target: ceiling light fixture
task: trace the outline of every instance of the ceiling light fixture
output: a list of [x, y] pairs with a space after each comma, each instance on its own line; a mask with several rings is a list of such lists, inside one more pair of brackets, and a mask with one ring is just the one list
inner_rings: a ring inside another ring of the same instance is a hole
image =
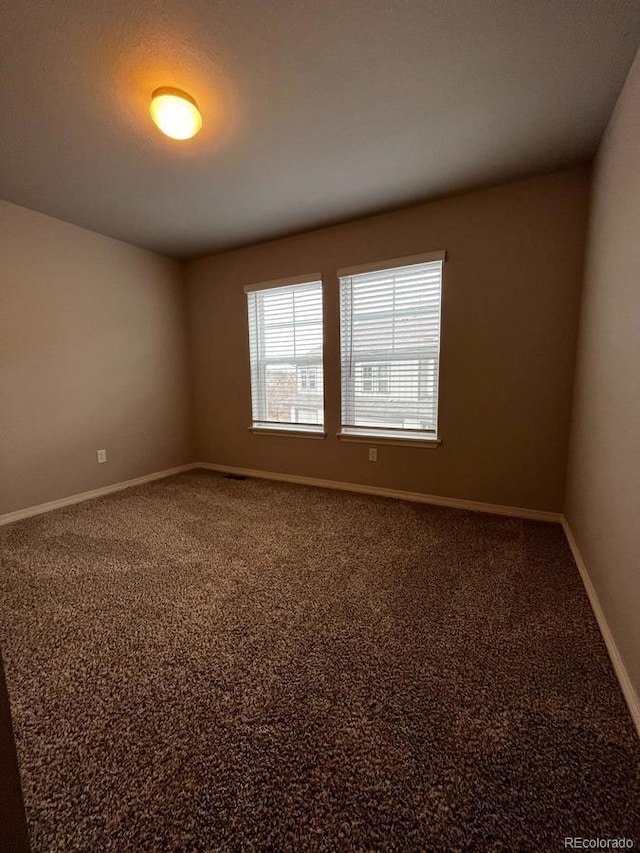
[[202, 126], [202, 119], [195, 100], [185, 92], [172, 87], [161, 87], [154, 90], [151, 100], [150, 113], [153, 120], [161, 132], [173, 139], [180, 140], [190, 139], [198, 133]]

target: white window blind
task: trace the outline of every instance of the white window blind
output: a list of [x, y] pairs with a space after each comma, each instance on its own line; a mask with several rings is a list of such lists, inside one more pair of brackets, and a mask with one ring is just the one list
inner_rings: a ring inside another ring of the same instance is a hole
[[437, 438], [442, 259], [387, 268], [340, 275], [342, 406], [342, 433], [376, 437], [425, 439]]
[[260, 285], [247, 287], [252, 403], [253, 427], [261, 429], [291, 429], [313, 432], [322, 432], [324, 428], [322, 282], [317, 280], [276, 286]]

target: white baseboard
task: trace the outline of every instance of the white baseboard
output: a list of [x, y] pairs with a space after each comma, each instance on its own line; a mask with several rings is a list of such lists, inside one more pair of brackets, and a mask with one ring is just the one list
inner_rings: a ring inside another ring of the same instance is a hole
[[558, 513], [472, 501], [380, 487], [333, 480], [321, 479], [297, 475], [263, 471], [212, 463], [199, 462], [194, 467], [226, 473], [312, 486], [365, 494], [481, 512], [541, 521], [561, 523], [562, 515]]
[[639, 737], [640, 737], [640, 699], [633, 686], [606, 619], [584, 561], [567, 520], [563, 515], [562, 523], [568, 543], [575, 561], [610, 658], [613, 667]]
[[0, 515], [0, 526], [54, 510], [136, 486], [141, 485], [187, 471], [199, 466], [192, 463], [184, 465], [121, 482], [65, 497], [41, 504]]

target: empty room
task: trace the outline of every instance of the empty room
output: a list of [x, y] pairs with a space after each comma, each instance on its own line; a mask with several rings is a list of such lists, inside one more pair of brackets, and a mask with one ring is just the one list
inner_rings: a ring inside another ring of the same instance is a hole
[[0, 853], [87, 851], [535, 851], [638, 849], [640, 835], [640, 3], [635, 0], [110, 0], [4, 0], [0, 41]]

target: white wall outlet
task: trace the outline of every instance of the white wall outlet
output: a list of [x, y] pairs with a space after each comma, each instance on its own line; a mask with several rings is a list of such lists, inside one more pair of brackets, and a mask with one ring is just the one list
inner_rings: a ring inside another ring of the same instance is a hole
[[98, 463], [106, 463], [107, 459], [107, 456], [106, 449], [102, 449], [97, 451], [97, 459]]
[[369, 448], [368, 453], [368, 460], [371, 462], [377, 462], [377, 455], [378, 453], [377, 448]]

